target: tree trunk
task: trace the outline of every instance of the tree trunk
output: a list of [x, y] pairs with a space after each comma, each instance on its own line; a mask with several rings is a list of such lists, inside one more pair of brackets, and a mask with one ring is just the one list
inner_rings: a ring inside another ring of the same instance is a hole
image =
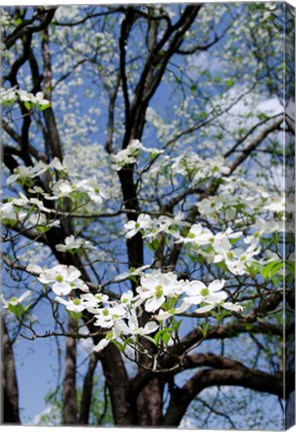
[[[64, 382], [64, 389], [63, 412], [63, 424], [67, 425], [72, 424], [77, 425], [78, 422], [77, 417], [77, 408], [76, 385], [76, 342], [75, 338], [68, 337], [66, 343], [65, 375]], [[68, 329], [69, 333], [74, 332], [76, 328], [76, 324], [73, 318], [69, 317], [68, 324]]]
[[11, 340], [10, 340], [7, 328], [2, 316], [2, 342], [3, 346], [2, 359], [2, 385], [3, 403], [1, 419], [1, 423], [12, 423], [17, 424], [21, 423], [19, 415], [19, 405], [18, 386], [15, 365], [14, 357]]
[[126, 426], [135, 425], [135, 413], [131, 406], [129, 391], [129, 383], [127, 374], [125, 368], [124, 363], [118, 350], [112, 343], [101, 352], [101, 360], [106, 380], [110, 393], [114, 423], [117, 426]]
[[94, 373], [98, 362], [98, 356], [96, 352], [93, 352], [90, 356], [88, 368], [87, 372], [84, 379], [83, 390], [80, 407], [79, 424], [87, 425], [89, 421], [89, 418], [91, 403], [93, 384]]
[[162, 423], [162, 386], [158, 378], [154, 378], [141, 392], [138, 397], [137, 402], [137, 413], [138, 417], [137, 421], [138, 425], [143, 426], [160, 426]]

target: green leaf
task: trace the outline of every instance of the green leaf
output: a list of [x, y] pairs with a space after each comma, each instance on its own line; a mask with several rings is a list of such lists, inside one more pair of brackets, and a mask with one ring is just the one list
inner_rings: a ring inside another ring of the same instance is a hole
[[182, 322], [182, 320], [178, 321], [173, 317], [172, 319], [171, 326], [174, 332], [177, 332]]
[[124, 353], [126, 345], [128, 344], [124, 343], [126, 344], [123, 344], [116, 340], [112, 340], [111, 342], [123, 353]]
[[27, 102], [24, 103], [24, 106], [28, 109], [26, 110], [31, 110], [32, 104], [31, 103], [27, 101]]
[[267, 120], [269, 118], [266, 114], [262, 113], [261, 113], [257, 115], [258, 119], [264, 121], [262, 120]]
[[158, 343], [160, 338], [164, 343], [166, 346], [171, 338], [172, 332], [173, 331], [172, 329], [167, 327], [157, 332], [155, 336], [154, 335], [154, 339], [156, 346]]
[[11, 305], [13, 304], [8, 304], [8, 308], [10, 311], [10, 312], [14, 314], [19, 321], [23, 315], [24, 311], [22, 306], [21, 304]]
[[76, 324], [78, 324], [79, 320], [82, 318], [82, 314], [83, 313], [79, 312], [70, 311], [66, 309], [66, 310], [68, 314], [68, 315], [72, 317]]
[[132, 344], [133, 340], [133, 338], [129, 337], [131, 338], [126, 339], [124, 343], [123, 348], [125, 351], [126, 346]]
[[208, 326], [206, 323], [205, 324], [201, 326], [197, 326], [197, 327], [201, 332], [204, 339], [207, 336]]
[[40, 111], [43, 111], [49, 108], [51, 105], [49, 102], [48, 104], [40, 105], [39, 108]]
[[160, 241], [157, 239], [155, 239], [150, 243], [147, 242], [146, 245], [150, 250], [154, 252], [155, 251], [157, 250], [160, 244]]
[[53, 227], [49, 226], [37, 226], [36, 229], [38, 232], [43, 233], [44, 233], [48, 231]]
[[227, 88], [231, 88], [234, 84], [234, 81], [231, 79], [227, 79], [225, 82]]
[[283, 266], [283, 261], [279, 260], [278, 260], [271, 262], [264, 266], [263, 270], [261, 272], [262, 277], [271, 279], [277, 271], [281, 269]]

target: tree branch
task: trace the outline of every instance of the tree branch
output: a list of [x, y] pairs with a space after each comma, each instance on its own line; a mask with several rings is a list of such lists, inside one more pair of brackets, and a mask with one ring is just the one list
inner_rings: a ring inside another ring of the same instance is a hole
[[235, 169], [245, 161], [251, 154], [262, 142], [270, 133], [276, 130], [277, 130], [284, 120], [282, 117], [281, 118], [261, 132], [260, 134], [246, 149], [242, 150], [242, 154], [234, 161], [230, 168], [230, 172], [229, 172], [228, 176], [232, 174]]
[[178, 426], [192, 400], [206, 388], [214, 386], [220, 386], [224, 385], [239, 386], [257, 391], [276, 395], [281, 398], [283, 397], [283, 377], [280, 375], [273, 375], [256, 370], [245, 368], [240, 368], [236, 369], [221, 369], [203, 370], [196, 373], [183, 387], [172, 390], [170, 402], [163, 422], [163, 426]]

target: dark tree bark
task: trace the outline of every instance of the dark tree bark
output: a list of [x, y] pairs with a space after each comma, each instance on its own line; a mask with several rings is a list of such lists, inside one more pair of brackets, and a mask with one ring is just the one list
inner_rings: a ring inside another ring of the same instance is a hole
[[[72, 337], [68, 337], [66, 343], [65, 368], [64, 387], [63, 408], [63, 424], [68, 425], [74, 425], [78, 423], [77, 416], [77, 406], [76, 383], [76, 340]], [[68, 333], [74, 333], [76, 329], [76, 325], [74, 319], [69, 316], [68, 325]]]
[[158, 426], [162, 424], [163, 397], [163, 387], [161, 383], [159, 378], [154, 378], [149, 382], [139, 395], [137, 401], [137, 424], [141, 426]]
[[129, 391], [129, 382], [124, 363], [118, 349], [111, 343], [101, 354], [101, 360], [106, 380], [110, 393], [114, 422], [116, 426], [127, 426], [135, 424], [135, 412], [133, 412]]
[[19, 424], [21, 423], [19, 413], [19, 401], [18, 386], [13, 350], [13, 348], [4, 319], [2, 318], [2, 364], [2, 386], [3, 404], [1, 412], [1, 423]]
[[93, 386], [93, 380], [96, 367], [99, 359], [97, 353], [93, 352], [90, 356], [88, 368], [87, 372], [84, 379], [82, 396], [80, 406], [79, 420], [79, 424], [87, 425], [89, 421], [92, 394]]

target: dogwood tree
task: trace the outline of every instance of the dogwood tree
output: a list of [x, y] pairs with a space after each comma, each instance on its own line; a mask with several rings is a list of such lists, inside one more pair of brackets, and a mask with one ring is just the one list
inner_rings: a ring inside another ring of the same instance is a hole
[[[286, 405], [293, 388], [293, 305], [293, 131], [293, 52], [284, 59], [283, 31], [292, 38], [293, 21], [289, 5], [269, 3], [231, 4], [182, 4], [124, 5], [111, 6], [14, 7], [1, 9], [3, 82], [1, 90], [2, 109], [4, 197], [1, 211], [4, 267], [2, 301], [4, 361], [3, 376], [4, 422], [20, 422], [17, 376], [13, 353], [20, 337], [33, 346], [37, 338], [58, 339], [64, 348], [61, 406], [62, 424], [91, 424], [90, 413], [98, 399], [93, 387], [98, 373], [105, 379], [101, 420], [111, 407], [114, 425], [182, 426], [232, 428], [281, 428], [286, 419]], [[86, 370], [79, 367], [77, 347], [86, 340], [91, 346]], [[263, 412], [267, 403], [273, 404], [275, 416]]]

